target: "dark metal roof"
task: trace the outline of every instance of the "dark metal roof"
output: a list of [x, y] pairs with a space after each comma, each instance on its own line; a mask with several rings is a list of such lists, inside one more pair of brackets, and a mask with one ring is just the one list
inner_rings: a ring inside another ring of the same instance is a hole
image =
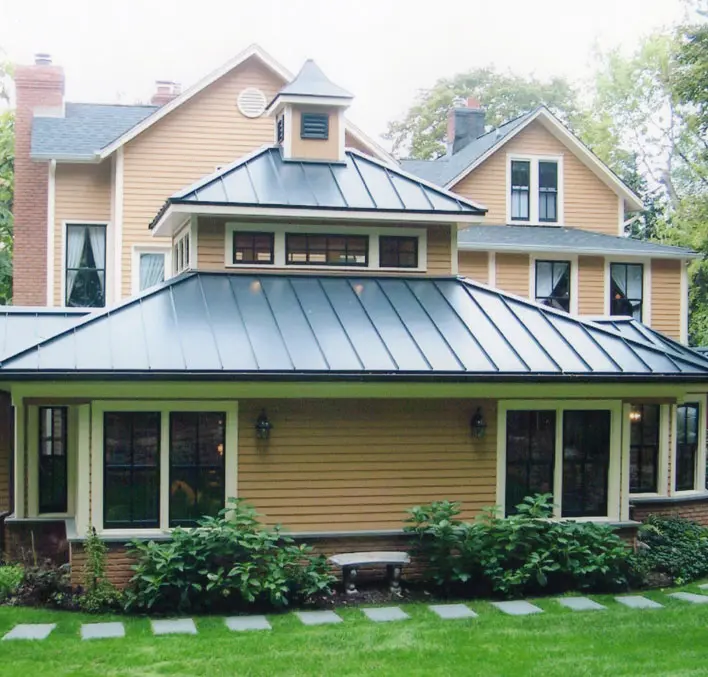
[[187, 273], [121, 305], [93, 315], [49, 339], [6, 359], [0, 366], [0, 377], [25, 378], [125, 378], [129, 376], [161, 378], [282, 378], [456, 380], [639, 380], [673, 379], [708, 380], [708, 359], [680, 346], [667, 350], [644, 338], [629, 338], [617, 331], [460, 278]]
[[31, 156], [35, 159], [48, 159], [57, 158], [81, 160], [92, 160], [97, 152], [154, 112], [158, 107], [138, 105], [133, 106], [80, 103], [66, 103], [64, 117], [34, 117], [32, 127]]
[[670, 258], [684, 258], [698, 256], [692, 249], [667, 245], [624, 237], [615, 236], [573, 228], [567, 228], [560, 226], [474, 225], [458, 231], [458, 245], [461, 250], [497, 250], [545, 252], [585, 252], [597, 254], [611, 254], [611, 253]]
[[312, 59], [308, 59], [293, 80], [282, 88], [275, 97], [276, 99], [281, 96], [302, 96], [332, 98], [344, 98], [353, 99], [353, 94], [332, 82]]

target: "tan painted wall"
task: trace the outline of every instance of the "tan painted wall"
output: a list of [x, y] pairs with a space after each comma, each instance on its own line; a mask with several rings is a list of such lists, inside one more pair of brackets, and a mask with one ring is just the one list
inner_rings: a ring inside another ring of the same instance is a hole
[[507, 186], [506, 173], [507, 153], [563, 155], [564, 169], [564, 225], [618, 235], [618, 196], [589, 170], [572, 152], [536, 121], [532, 123], [455, 186], [452, 190], [482, 203], [489, 209], [484, 224], [506, 224], [506, 196]]
[[[111, 187], [112, 177], [110, 160], [105, 160], [100, 165], [66, 164], [58, 164], [56, 168], [55, 181], [55, 219], [54, 268], [54, 305], [61, 305], [62, 290], [65, 283], [63, 270], [64, 264], [66, 231], [64, 222], [81, 221], [94, 221], [98, 223], [108, 223], [111, 217]], [[110, 227], [106, 237], [111, 238]]]
[[460, 275], [482, 283], [487, 284], [489, 279], [489, 256], [487, 252], [459, 251], [458, 256], [458, 269]]
[[[278, 522], [295, 531], [346, 531], [402, 528], [406, 509], [418, 504], [438, 499], [461, 500], [466, 518], [496, 501], [496, 450], [495, 425], [489, 425], [485, 439], [472, 441], [468, 423], [478, 403], [458, 400], [431, 401], [302, 400], [298, 401], [270, 400], [266, 402], [242, 401], [239, 408], [239, 496], [254, 504], [270, 524]], [[253, 424], [263, 406], [275, 427], [267, 444], [256, 440]], [[481, 403], [488, 422], [496, 420], [496, 404], [492, 401]]]
[[496, 287], [505, 291], [522, 296], [528, 297], [529, 293], [529, 275], [530, 259], [528, 255], [522, 254], [507, 254], [497, 253], [496, 257]]
[[[292, 130], [291, 149], [293, 158], [302, 159], [327, 160], [340, 160], [339, 122], [339, 114], [337, 109], [332, 109], [309, 107], [302, 108], [292, 107]], [[302, 139], [300, 135], [301, 129], [301, 117], [303, 112], [324, 113], [329, 114], [329, 132], [327, 140], [311, 139]]]
[[681, 266], [684, 264], [680, 261], [654, 259], [651, 263], [651, 327], [677, 340], [681, 339]]
[[603, 315], [605, 311], [605, 260], [601, 257], [579, 256], [578, 261], [579, 296], [578, 301], [578, 311], [580, 315]]

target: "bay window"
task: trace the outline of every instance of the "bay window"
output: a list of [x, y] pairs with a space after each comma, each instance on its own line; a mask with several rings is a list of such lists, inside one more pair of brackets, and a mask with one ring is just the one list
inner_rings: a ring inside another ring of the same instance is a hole
[[71, 307], [104, 307], [106, 302], [106, 225], [88, 225], [68, 224], [66, 228], [65, 281], [64, 291], [65, 295], [65, 305]]
[[696, 483], [699, 442], [700, 437], [699, 432], [700, 408], [697, 402], [677, 406], [676, 411], [676, 457], [675, 486], [677, 491], [693, 490], [697, 488]]
[[630, 493], [658, 493], [660, 434], [660, 405], [656, 404], [632, 405], [630, 416], [630, 468], [629, 475]]
[[67, 488], [68, 478], [67, 455], [67, 407], [39, 407], [39, 451], [38, 474], [39, 481], [38, 504], [39, 513], [65, 513], [67, 509]]

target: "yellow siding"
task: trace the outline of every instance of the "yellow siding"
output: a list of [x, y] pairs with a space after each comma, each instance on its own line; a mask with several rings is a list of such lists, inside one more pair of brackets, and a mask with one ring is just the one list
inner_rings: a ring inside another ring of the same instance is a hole
[[[266, 402], [240, 402], [238, 495], [256, 506], [268, 523], [281, 523], [289, 529], [299, 531], [346, 531], [402, 528], [406, 509], [418, 504], [440, 499], [461, 501], [466, 519], [496, 501], [496, 450], [495, 425], [489, 425], [485, 439], [472, 441], [468, 421], [480, 403], [487, 421], [496, 421], [495, 402], [450, 401], [270, 400]], [[263, 407], [275, 427], [267, 444], [256, 440], [253, 423]]]
[[[327, 110], [312, 108], [299, 109], [293, 106], [292, 115], [292, 130], [291, 149], [293, 158], [323, 160], [340, 160], [339, 122], [339, 114], [337, 109]], [[302, 113], [308, 112], [320, 113], [327, 113], [329, 117], [329, 131], [327, 140], [315, 139], [302, 139], [300, 134]]]
[[596, 316], [605, 314], [605, 259], [600, 257], [579, 256], [578, 261], [578, 274], [579, 286], [578, 311], [580, 315], [592, 315]]
[[[452, 256], [451, 233], [451, 227], [446, 225], [429, 225], [427, 237], [427, 272], [431, 275], [449, 275], [452, 271]], [[452, 227], [457, 230], [456, 226]]]
[[618, 231], [619, 207], [618, 196], [577, 158], [574, 154], [536, 120], [506, 144], [502, 146], [489, 158], [452, 188], [455, 192], [481, 202], [489, 209], [484, 221], [488, 224], [506, 224], [506, 193], [507, 189], [506, 168], [508, 154], [562, 155], [564, 166], [564, 225], [617, 235]]
[[684, 264], [680, 261], [655, 259], [651, 261], [651, 327], [677, 340], [681, 340], [681, 266]]
[[99, 165], [58, 164], [56, 168], [55, 181], [55, 226], [54, 249], [54, 305], [61, 305], [61, 297], [64, 281], [63, 270], [66, 234], [64, 224], [73, 221], [94, 221], [98, 223], [107, 223], [111, 219], [111, 160], [106, 160]]
[[504, 291], [526, 297], [529, 295], [529, 279], [530, 261], [528, 255], [520, 254], [504, 254], [498, 253], [496, 256], [496, 287]]
[[458, 256], [459, 273], [460, 275], [482, 283], [487, 284], [489, 277], [489, 256], [487, 252], [459, 251]]

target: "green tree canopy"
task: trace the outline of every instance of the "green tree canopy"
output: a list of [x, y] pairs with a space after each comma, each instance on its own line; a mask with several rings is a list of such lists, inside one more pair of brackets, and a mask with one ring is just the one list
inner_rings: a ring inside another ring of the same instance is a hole
[[15, 146], [14, 123], [14, 112], [10, 110], [2, 110], [3, 105], [8, 103], [7, 85], [12, 71], [10, 64], [0, 59], [0, 304], [11, 303], [12, 291], [13, 210], [14, 178], [14, 150]]

